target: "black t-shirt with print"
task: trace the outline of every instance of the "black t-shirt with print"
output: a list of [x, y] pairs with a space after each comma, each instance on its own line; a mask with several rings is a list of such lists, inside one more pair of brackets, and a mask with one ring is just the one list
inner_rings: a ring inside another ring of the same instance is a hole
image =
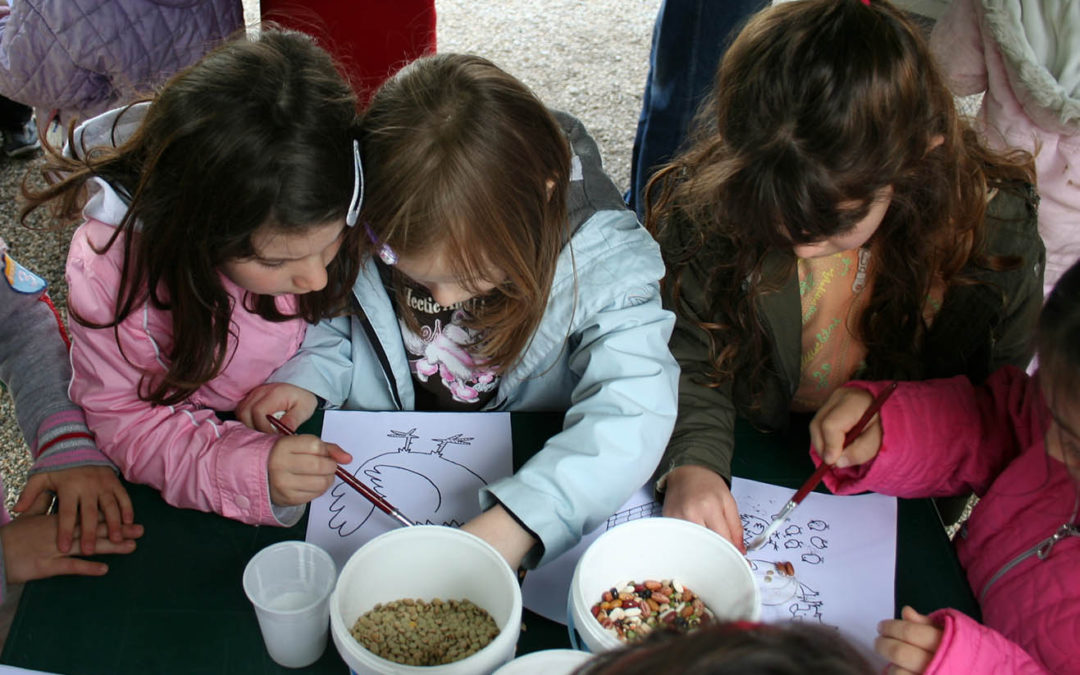
[[[481, 409], [496, 393], [499, 379], [495, 372], [476, 360], [468, 347], [476, 341], [475, 333], [464, 325], [470, 311], [483, 301], [478, 297], [447, 307], [440, 306], [425, 288], [398, 274], [393, 274], [390, 283], [400, 285], [400, 294], [391, 290], [415, 388], [416, 409], [424, 411], [473, 411]], [[420, 329], [418, 334], [414, 333], [403, 318], [403, 312], [411, 312]]]

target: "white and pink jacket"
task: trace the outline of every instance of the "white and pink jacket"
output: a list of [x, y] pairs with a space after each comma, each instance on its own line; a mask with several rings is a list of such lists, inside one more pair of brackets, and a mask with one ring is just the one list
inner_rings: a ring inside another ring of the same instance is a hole
[[930, 46], [953, 93], [964, 96], [985, 92], [977, 119], [988, 144], [999, 149], [1022, 148], [1034, 154], [1040, 195], [1039, 228], [1047, 253], [1044, 287], [1047, 296], [1060, 275], [1080, 257], [1080, 3], [1073, 0], [954, 0], [933, 29]]
[[[926, 674], [981, 674], [1075, 673], [1080, 662], [1080, 531], [1077, 521], [1078, 484], [1063, 463], [1046, 455], [1044, 440], [1051, 418], [1035, 379], [1008, 365], [991, 376], [983, 387], [974, 388], [966, 378], [901, 383], [880, 413], [884, 439], [878, 456], [867, 464], [826, 474], [825, 482], [835, 494], [848, 494], [869, 490], [907, 498], [954, 495], [973, 491], [981, 498], [956, 540], [958, 556], [983, 613], [983, 625], [950, 608], [930, 615], [944, 630], [942, 642]], [[848, 383], [876, 394], [886, 383]]]
[[[167, 502], [175, 506], [213, 512], [248, 523], [292, 525], [300, 519], [304, 508], [271, 506], [266, 462], [276, 437], [249, 429], [237, 421], [221, 421], [214, 411], [232, 411], [240, 400], [294, 354], [305, 336], [306, 323], [298, 319], [279, 323], [269, 322], [243, 309], [245, 292], [223, 276], [222, 281], [234, 302], [228, 354], [223, 371], [184, 402], [173, 406], [154, 406], [138, 398], [140, 380], [163, 372], [173, 345], [172, 315], [144, 300], [117, 328], [93, 329], [71, 320], [73, 378], [70, 390], [71, 398], [85, 409], [87, 421], [102, 451], [119, 466], [126, 479], [158, 488]], [[126, 204], [103, 180], [92, 179], [92, 196], [83, 212], [87, 220], [75, 233], [66, 266], [70, 310], [95, 324], [113, 320], [124, 249], [121, 238], [103, 254], [96, 253], [110, 237], [126, 211]], [[277, 301], [282, 312], [296, 311], [296, 296], [284, 296]]]

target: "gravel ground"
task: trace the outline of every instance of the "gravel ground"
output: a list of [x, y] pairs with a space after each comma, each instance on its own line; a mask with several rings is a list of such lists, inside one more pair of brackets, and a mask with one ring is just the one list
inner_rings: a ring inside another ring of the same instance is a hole
[[[650, 34], [660, 0], [437, 0], [439, 50], [469, 52], [487, 57], [531, 87], [548, 105], [573, 113], [585, 123], [598, 142], [608, 171], [622, 190], [629, 184], [630, 154], [647, 68]], [[41, 164], [41, 160], [11, 160], [0, 157], [0, 232], [18, 261], [48, 279], [56, 305], [62, 308], [66, 302], [63, 268], [70, 231], [53, 231], [42, 217], [31, 221], [29, 229], [18, 224], [16, 196], [23, 177]], [[25, 481], [30, 455], [18, 429], [9, 395], [0, 395], [0, 471], [7, 489], [7, 507], [11, 506]], [[249, 24], [257, 15], [257, 0], [244, 0]]]

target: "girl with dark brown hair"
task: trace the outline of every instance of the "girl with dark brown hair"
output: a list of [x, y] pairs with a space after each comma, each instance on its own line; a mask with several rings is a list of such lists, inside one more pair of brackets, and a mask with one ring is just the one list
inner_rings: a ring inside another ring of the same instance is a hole
[[953, 98], [941, 80], [919, 32], [892, 4], [877, 0], [808, 0], [776, 5], [756, 15], [734, 41], [718, 71], [712, 100], [701, 111], [693, 144], [650, 182], [647, 224], [661, 242], [668, 267], [665, 297], [679, 317], [671, 348], [681, 366], [679, 420], [657, 475], [665, 496], [665, 513], [705, 524], [742, 546], [742, 527], [728, 486], [736, 415], [768, 431], [785, 427], [789, 413], [815, 411], [833, 390], [852, 377], [915, 379], [965, 374], [978, 381], [1003, 364], [1025, 365], [1031, 356], [1029, 337], [1041, 300], [1043, 247], [1036, 230], [1036, 202], [1030, 156], [1001, 156], [982, 147], [973, 131], [957, 117]]
[[257, 38], [229, 42], [170, 80], [154, 98], [91, 119], [71, 133], [64, 156], [52, 155], [45, 176], [58, 181], [39, 191], [26, 188], [27, 212], [48, 202], [61, 221], [85, 220], [74, 235], [66, 269], [73, 334], [71, 396], [82, 408], [101, 448], [132, 481], [151, 484], [173, 505], [216, 512], [245, 522], [292, 525], [302, 516], [303, 505], [329, 488], [336, 463], [349, 455], [311, 436], [283, 438], [250, 430], [239, 422], [218, 420], [214, 410], [229, 410], [299, 348], [308, 324], [342, 309], [357, 270], [357, 227], [347, 227], [347, 211], [359, 209], [355, 98], [328, 55], [304, 34], [266, 30]]
[[363, 117], [360, 135], [367, 181], [361, 223], [368, 235], [367, 259], [353, 290], [358, 306], [353, 319], [334, 319], [310, 330], [303, 350], [273, 378], [291, 384], [257, 389], [240, 414], [260, 426], [266, 413], [285, 409], [287, 423], [297, 424], [312, 414], [319, 396], [332, 406], [370, 410], [565, 410], [564, 428], [513, 476], [487, 485], [479, 495], [485, 511], [464, 526], [493, 544], [511, 564], [532, 566], [557, 556], [609, 516], [650, 477], [674, 423], [676, 367], [666, 344], [674, 317], [660, 306], [659, 281], [664, 272], [658, 246], [624, 205], [616, 188], [603, 171], [595, 144], [575, 118], [548, 110], [523, 84], [482, 57], [444, 53], [412, 62], [382, 86]]

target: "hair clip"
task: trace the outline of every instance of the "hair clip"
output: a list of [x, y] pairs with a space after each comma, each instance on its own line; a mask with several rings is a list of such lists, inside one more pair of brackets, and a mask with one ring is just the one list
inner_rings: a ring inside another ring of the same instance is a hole
[[364, 227], [366, 232], [370, 240], [377, 248], [377, 254], [380, 260], [385, 264], [389, 266], [395, 265], [398, 261], [398, 257], [395, 251], [387, 244], [379, 240], [369, 225], [365, 220]]
[[358, 141], [354, 139], [353, 144], [354, 172], [354, 187], [346, 217], [346, 225], [350, 227], [355, 226], [358, 221], [359, 213], [363, 202], [364, 192], [364, 177]]

